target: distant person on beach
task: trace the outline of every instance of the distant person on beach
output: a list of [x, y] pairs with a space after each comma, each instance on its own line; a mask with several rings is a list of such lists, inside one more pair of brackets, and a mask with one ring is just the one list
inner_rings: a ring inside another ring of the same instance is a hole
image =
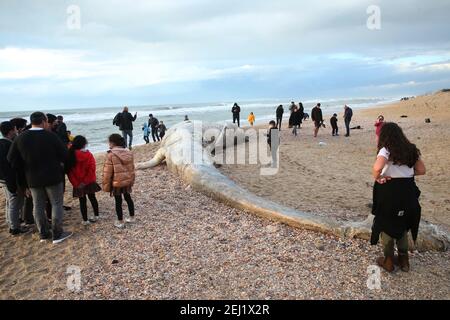
[[233, 123], [236, 123], [236, 120], [239, 128], [240, 126], [240, 114], [241, 110], [240, 106], [236, 103], [235, 102], [231, 110], [231, 111], [233, 115]]
[[412, 239], [416, 241], [420, 222], [421, 208], [419, 201], [420, 191], [416, 185], [414, 177], [420, 175], [424, 175], [426, 171], [424, 163], [421, 159], [419, 149], [407, 139], [400, 127], [394, 123], [385, 123], [381, 130], [378, 145], [378, 153], [376, 161], [373, 167], [373, 177], [375, 181], [373, 193], [373, 203], [372, 212], [374, 216], [371, 239], [371, 245], [377, 245], [380, 235], [383, 247], [384, 257], [377, 258], [377, 264], [388, 272], [392, 272], [395, 268], [394, 246], [396, 242], [398, 253], [398, 263], [402, 271], [406, 272], [410, 269], [408, 254], [408, 231], [411, 231]]
[[151, 131], [153, 142], [160, 141], [160, 138], [158, 134], [158, 130], [159, 122], [157, 118], [153, 117], [152, 113], [151, 115], [150, 113], [149, 116], [148, 124], [151, 129]]
[[124, 138], [117, 134], [113, 134], [109, 136], [109, 145], [110, 149], [107, 154], [103, 170], [103, 190], [110, 193], [111, 196], [114, 196], [117, 219], [114, 225], [119, 229], [123, 229], [125, 225], [123, 221], [123, 211], [122, 204], [124, 198], [128, 206], [130, 217], [125, 219], [126, 222], [131, 223], [135, 221], [134, 217], [135, 211], [134, 203], [131, 197], [132, 187], [135, 181], [135, 169], [133, 153], [126, 149]]
[[165, 135], [165, 133], [167, 129], [163, 122], [164, 121], [161, 121], [158, 127], [159, 131], [159, 135], [160, 139], [164, 139], [163, 138]]
[[323, 126], [323, 117], [322, 115], [321, 104], [319, 103], [312, 109], [311, 114], [311, 118], [314, 123], [314, 137], [317, 137], [318, 132], [320, 127]]
[[301, 122], [301, 115], [297, 107], [295, 107], [292, 113], [291, 113], [289, 121], [293, 127], [292, 134], [295, 136], [297, 136], [297, 130], [299, 129]]
[[272, 146], [272, 138], [274, 130], [278, 130], [277, 125], [276, 127], [276, 122], [273, 120], [272, 119], [269, 123], [269, 126], [267, 134], [267, 142], [271, 150]]
[[14, 139], [17, 137], [17, 128], [9, 121], [5, 121], [0, 124], [0, 130], [2, 137], [0, 140], [0, 184], [4, 190], [5, 198], [5, 213], [7, 226], [9, 227], [9, 233], [12, 235], [18, 235], [27, 231], [27, 230], [21, 227], [20, 220], [20, 214], [23, 207], [25, 198], [24, 191], [19, 188], [17, 182], [17, 175], [7, 158], [9, 152]]
[[250, 124], [250, 126], [253, 126], [255, 121], [255, 116], [253, 112], [250, 112], [249, 116], [248, 117], [248, 121]]
[[337, 115], [335, 112], [332, 117], [330, 119], [330, 124], [332, 128], [332, 136], [339, 136], [338, 131], [338, 122]]
[[276, 125], [279, 130], [281, 130], [282, 122], [282, 121], [284, 110], [282, 105], [279, 105], [276, 110]]
[[292, 101], [290, 106], [289, 109], [290, 113], [294, 112], [294, 109], [297, 108], [297, 107], [294, 101]]
[[188, 115], [185, 115], [184, 121], [190, 121], [188, 117]]
[[143, 131], [143, 138], [147, 145], [148, 143], [149, 145], [150, 140], [149, 142], [150, 129], [149, 126], [147, 122], [146, 121], [143, 125], [142, 129]]
[[349, 137], [350, 135], [350, 126], [351, 120], [353, 116], [353, 112], [351, 108], [349, 106], [345, 105], [344, 110], [344, 119], [346, 130], [346, 135], [344, 136]]
[[376, 129], [376, 133], [377, 141], [378, 142], [381, 130], [385, 122], [384, 121], [384, 117], [383, 115], [379, 115], [377, 119], [377, 120], [374, 125]]
[[[27, 183], [32, 195], [34, 207], [34, 217], [40, 236], [41, 241], [53, 239], [54, 244], [59, 243], [70, 237], [72, 233], [63, 231], [63, 221], [64, 170], [63, 166], [67, 157], [67, 148], [55, 134], [44, 129], [49, 126], [46, 115], [41, 112], [34, 112], [30, 117], [32, 128], [18, 136], [14, 141], [8, 155], [8, 160], [14, 169], [25, 171]], [[51, 233], [45, 213], [46, 199], [48, 198], [52, 208], [52, 220]]]
[[[96, 161], [93, 155], [86, 147], [88, 143], [85, 137], [79, 135], [75, 137], [71, 147], [68, 153], [68, 159], [64, 168], [73, 187], [73, 197], [79, 199], [81, 215], [83, 220], [82, 223], [84, 226], [88, 225], [92, 222], [96, 222], [99, 218], [99, 205], [95, 193], [101, 191], [101, 187], [97, 184], [96, 175]], [[92, 206], [95, 215], [88, 220], [87, 208], [87, 198], [88, 198]]]
[[300, 123], [299, 128], [301, 128], [301, 125], [303, 121], [305, 113], [304, 112], [304, 108], [302, 102], [299, 102], [298, 109], [300, 116]]
[[130, 150], [132, 149], [133, 135], [133, 123], [137, 118], [137, 112], [133, 117], [130, 112], [129, 114], [129, 109], [125, 106], [122, 112], [117, 114], [113, 120], [113, 124], [120, 127], [119, 128], [119, 129], [122, 133], [122, 135], [126, 143], [126, 148], [127, 146], [127, 136], [129, 139], [128, 146]]
[[59, 115], [58, 117], [57, 115], [57, 121], [56, 130], [55, 128], [56, 133], [63, 143], [64, 145], [68, 146], [68, 145], [70, 141], [69, 140], [67, 128], [66, 123], [65, 125], [63, 116]]

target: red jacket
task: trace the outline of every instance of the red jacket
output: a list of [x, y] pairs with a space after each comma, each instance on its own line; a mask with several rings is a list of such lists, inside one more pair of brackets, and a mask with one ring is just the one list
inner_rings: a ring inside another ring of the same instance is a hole
[[74, 168], [72, 168], [68, 174], [68, 177], [71, 183], [74, 188], [78, 188], [81, 184], [88, 185], [96, 182], [96, 162], [94, 157], [91, 152], [87, 151], [76, 150], [75, 153], [76, 160], [76, 164]]

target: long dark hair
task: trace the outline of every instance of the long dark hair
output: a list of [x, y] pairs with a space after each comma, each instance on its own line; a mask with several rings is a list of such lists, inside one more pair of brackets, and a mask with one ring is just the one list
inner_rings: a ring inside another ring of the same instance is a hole
[[379, 138], [378, 145], [378, 151], [384, 147], [389, 151], [390, 155], [390, 161], [397, 165], [406, 165], [411, 168], [415, 165], [421, 154], [419, 149], [417, 148], [415, 144], [411, 143], [404, 134], [402, 129], [396, 123], [388, 122], [382, 126]]
[[76, 164], [76, 160], [75, 151], [83, 149], [87, 145], [87, 141], [85, 137], [80, 135], [79, 135], [74, 138], [68, 153], [68, 157], [65, 165], [65, 169], [66, 173], [70, 172], [70, 170], [74, 168]]

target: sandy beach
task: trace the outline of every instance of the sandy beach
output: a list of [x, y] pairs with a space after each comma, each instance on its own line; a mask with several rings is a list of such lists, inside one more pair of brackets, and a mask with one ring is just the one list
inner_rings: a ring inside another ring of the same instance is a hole
[[[66, 193], [66, 204], [72, 206], [72, 211], [65, 213], [64, 227], [75, 232], [73, 237], [59, 245], [39, 242], [35, 232], [14, 238], [8, 234], [4, 216], [4, 195], [0, 194], [0, 299], [450, 299], [450, 252], [412, 253], [410, 272], [381, 273], [381, 291], [367, 288], [368, 268], [381, 251], [380, 246], [370, 246], [367, 241], [356, 239], [341, 239], [272, 222], [214, 201], [185, 184], [162, 165], [150, 170], [138, 171], [133, 195], [136, 205], [137, 222], [120, 231], [114, 227], [114, 201], [105, 192], [98, 195], [102, 220], [90, 226], [82, 227], [78, 203], [70, 197], [71, 187]], [[297, 209], [340, 219], [364, 219], [370, 212], [372, 183], [371, 168], [376, 152], [375, 134], [373, 124], [378, 114], [383, 113], [386, 120], [399, 122], [410, 139], [421, 149], [428, 171], [427, 175], [417, 180], [422, 193], [423, 218], [450, 229], [450, 198], [448, 190], [450, 158], [448, 153], [450, 149], [450, 93], [438, 93], [380, 108], [354, 112], [353, 125], [360, 125], [363, 130], [353, 130], [350, 138], [344, 138], [343, 115], [339, 115], [340, 137], [332, 137], [328, 124], [314, 140], [311, 121], [306, 121], [296, 139], [286, 127], [282, 132], [280, 171], [277, 175], [260, 177], [259, 166], [224, 165], [221, 170], [239, 184], [257, 194]], [[81, 291], [72, 293], [67, 287], [67, 269], [70, 265], [81, 268]], [[136, 162], [147, 160], [157, 151], [158, 143], [134, 148]], [[98, 177], [100, 182], [104, 155], [97, 155]], [[431, 118], [431, 123], [425, 124], [424, 118]], [[321, 140], [327, 145], [318, 146]]]

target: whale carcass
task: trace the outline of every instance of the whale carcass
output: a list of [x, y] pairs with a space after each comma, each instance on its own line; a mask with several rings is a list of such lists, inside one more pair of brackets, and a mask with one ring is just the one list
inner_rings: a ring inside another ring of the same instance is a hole
[[[233, 207], [245, 210], [266, 218], [284, 223], [293, 226], [330, 234], [340, 237], [355, 237], [369, 240], [371, 234], [372, 216], [363, 221], [342, 222], [330, 217], [323, 217], [289, 208], [258, 196], [241, 187], [224, 175], [216, 168], [215, 155], [229, 145], [224, 142], [230, 133], [234, 136], [233, 143], [245, 143], [245, 138], [242, 130], [231, 124], [206, 123], [199, 121], [185, 121], [172, 127], [167, 131], [159, 149], [151, 160], [137, 164], [136, 169], [143, 170], [156, 166], [162, 162], [166, 162], [168, 170], [178, 175], [194, 189], [206, 194], [214, 199], [225, 203]], [[450, 237], [448, 232], [433, 224], [422, 220], [416, 247], [419, 251], [431, 250], [446, 251], [450, 244]]]

